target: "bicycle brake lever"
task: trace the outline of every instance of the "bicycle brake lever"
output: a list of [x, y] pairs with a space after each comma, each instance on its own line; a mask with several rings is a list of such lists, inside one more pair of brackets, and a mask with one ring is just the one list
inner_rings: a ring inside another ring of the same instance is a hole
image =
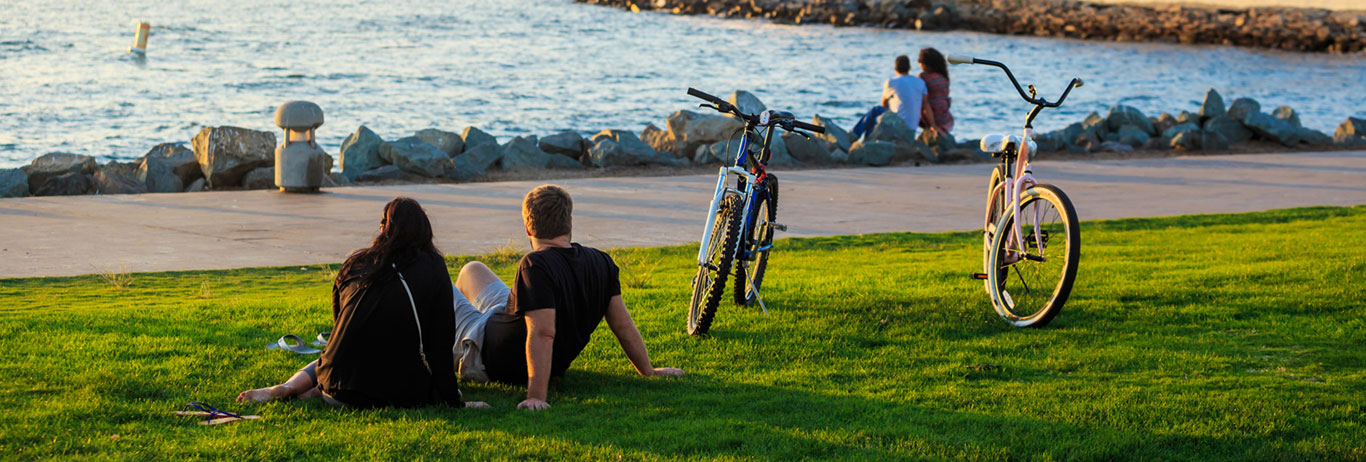
[[714, 110], [721, 111], [721, 109], [713, 105], [704, 103], [699, 105], [700, 108], [709, 108]]

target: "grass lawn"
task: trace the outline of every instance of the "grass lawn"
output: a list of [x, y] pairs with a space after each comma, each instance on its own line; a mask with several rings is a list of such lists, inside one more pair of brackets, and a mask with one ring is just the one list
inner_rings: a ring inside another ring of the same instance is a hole
[[[710, 338], [691, 338], [683, 332], [695, 247], [616, 249], [627, 302], [657, 365], [685, 368], [689, 375], [674, 379], [638, 379], [605, 325], [565, 378], [551, 384], [551, 410], [537, 414], [514, 410], [525, 390], [505, 386], [463, 385], [467, 399], [489, 401], [495, 409], [336, 410], [317, 400], [250, 405], [230, 403], [240, 390], [278, 383], [311, 359], [263, 347], [286, 332], [308, 338], [331, 328], [329, 291], [334, 265], [128, 275], [112, 282], [99, 277], [0, 279], [0, 459], [75, 458], [162, 459], [796, 459], [911, 459], [1366, 460], [1366, 207], [1289, 209], [1262, 213], [1085, 222], [1078, 283], [1063, 313], [1045, 330], [1010, 328], [993, 314], [981, 283], [966, 276], [982, 267], [977, 233], [889, 234], [781, 240], [769, 268], [765, 296], [772, 315], [723, 304]], [[263, 420], [208, 428], [169, 413], [192, 400], [263, 416]], [[492, 256], [495, 270], [510, 279], [516, 255]], [[470, 258], [449, 258], [453, 270]]]

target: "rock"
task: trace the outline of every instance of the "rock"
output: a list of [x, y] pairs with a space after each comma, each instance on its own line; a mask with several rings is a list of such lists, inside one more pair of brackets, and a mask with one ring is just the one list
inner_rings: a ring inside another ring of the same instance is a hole
[[565, 131], [547, 137], [541, 138], [538, 143], [538, 147], [543, 151], [550, 154], [557, 154], [577, 160], [583, 157], [585, 150], [585, 142], [582, 136], [573, 131]]
[[1116, 138], [1118, 142], [1134, 148], [1142, 147], [1152, 138], [1145, 132], [1137, 127], [1131, 126], [1124, 126], [1118, 132]]
[[854, 143], [849, 154], [849, 162], [857, 164], [876, 166], [882, 166], [889, 165], [894, 157], [897, 153], [897, 147], [895, 143], [884, 141], [873, 140], [869, 141], [859, 141]]
[[1105, 152], [1129, 152], [1134, 151], [1134, 147], [1126, 143], [1114, 141], [1109, 141], [1101, 143], [1101, 150]]
[[1157, 134], [1151, 122], [1142, 112], [1135, 108], [1124, 105], [1115, 105], [1110, 108], [1106, 117], [1106, 127], [1113, 132], [1117, 132], [1123, 127], [1127, 125], [1131, 125], [1141, 130], [1147, 135], [1152, 136]]
[[[868, 137], [868, 139], [879, 141], [886, 141], [896, 143], [909, 143], [916, 140], [916, 131], [907, 125], [903, 119], [894, 112], [888, 111], [878, 117], [877, 122]], [[851, 156], [854, 154], [851, 146]]]
[[1200, 109], [1199, 113], [1201, 120], [1205, 120], [1226, 115], [1225, 103], [1222, 97], [1214, 88], [1210, 88], [1207, 93]]
[[1298, 136], [1301, 142], [1313, 146], [1325, 146], [1332, 145], [1334, 142], [1333, 138], [1325, 133], [1305, 127], [1300, 127], [1298, 130]]
[[682, 166], [688, 164], [687, 160], [660, 153], [644, 142], [633, 133], [627, 131], [608, 129], [598, 133], [592, 137], [592, 141], [595, 145], [603, 139], [610, 139], [615, 142], [625, 159], [619, 161], [627, 165], [665, 165]]
[[1171, 149], [1184, 150], [1188, 151], [1201, 149], [1202, 145], [1202, 132], [1198, 130], [1191, 130], [1178, 133], [1171, 141]]
[[813, 118], [812, 123], [825, 128], [825, 133], [816, 135], [825, 141], [827, 151], [833, 152], [836, 150], [841, 150], [847, 153], [851, 146], [852, 141], [848, 132], [844, 130], [832, 121], [816, 114]]
[[791, 156], [801, 162], [822, 164], [830, 162], [829, 156], [829, 152], [826, 148], [824, 142], [818, 138], [814, 137], [810, 139], [795, 133], [783, 133], [782, 138]]
[[1260, 104], [1256, 101], [1250, 98], [1239, 98], [1234, 100], [1228, 109], [1227, 114], [1230, 118], [1236, 121], [1244, 122], [1247, 116], [1251, 114], [1260, 112]]
[[[452, 158], [452, 166], [446, 170], [445, 176], [451, 180], [460, 181], [468, 181], [482, 176], [486, 173], [486, 169], [480, 168], [468, 157], [462, 155]], [[479, 147], [482, 149], [490, 149], [485, 145]]]
[[[31, 195], [63, 195], [61, 194], [39, 194], [39, 190], [44, 188], [44, 184], [50, 179], [74, 173], [85, 175], [93, 174], [97, 167], [95, 160], [90, 156], [54, 152], [43, 155], [33, 160], [30, 165], [21, 167], [26, 175]], [[67, 187], [60, 188], [55, 186], [49, 190], [70, 190], [74, 180], [67, 179]]]
[[[792, 165], [797, 163], [796, 159], [792, 157], [782, 136], [778, 134], [770, 143], [770, 158], [767, 163], [770, 165]], [[782, 131], [780, 128], [775, 134]], [[755, 146], [759, 146], [757, 143]]]
[[1162, 113], [1153, 123], [1155, 131], [1159, 134], [1164, 133], [1167, 129], [1179, 124], [1174, 116], [1168, 113]]
[[500, 163], [502, 170], [521, 170], [546, 168], [550, 161], [549, 154], [539, 149], [537, 136], [532, 135], [528, 136], [515, 137], [502, 147], [502, 158]]
[[425, 129], [416, 132], [414, 136], [446, 153], [449, 157], [453, 157], [463, 152], [464, 148], [464, 139], [458, 134], [437, 129]]
[[747, 91], [737, 90], [732, 93], [727, 100], [731, 104], [737, 107], [742, 113], [749, 114], [753, 114], [757, 115], [767, 109], [765, 105], [755, 96]]
[[28, 180], [28, 176], [21, 168], [13, 168], [9, 169], [0, 169], [0, 197], [6, 198], [17, 197], [27, 197], [30, 193]]
[[1272, 112], [1272, 116], [1285, 122], [1297, 129], [1302, 127], [1300, 119], [1297, 113], [1291, 108], [1287, 106], [1279, 106]]
[[467, 146], [464, 152], [452, 159], [454, 168], [463, 170], [457, 179], [470, 178], [484, 175], [487, 170], [501, 160], [504, 152], [496, 143], [484, 143], [472, 147]]
[[1229, 149], [1230, 145], [1229, 141], [1219, 132], [1215, 131], [1204, 131], [1202, 134], [1202, 149], [1220, 151]]
[[677, 111], [667, 118], [668, 132], [676, 144], [676, 152], [683, 153], [696, 152], [697, 147], [711, 144], [729, 139], [745, 126], [738, 119], [717, 115], [701, 114], [689, 111]]
[[1212, 118], [1204, 124], [1204, 130], [1210, 132], [1218, 132], [1231, 144], [1240, 143], [1244, 142], [1252, 138], [1252, 132], [1245, 127], [1242, 123], [1227, 116]]
[[1167, 138], [1173, 138], [1180, 133], [1195, 130], [1200, 130], [1200, 127], [1196, 124], [1192, 122], [1188, 122], [1186, 123], [1182, 123], [1169, 128], [1161, 133], [1161, 136]]
[[1362, 119], [1353, 117], [1348, 117], [1336, 130], [1333, 139], [1336, 144], [1353, 146], [1366, 144], [1366, 119]]
[[1200, 120], [1198, 116], [1187, 111], [1182, 110], [1176, 117], [1175, 120], [1177, 124], [1188, 123], [1200, 123]]
[[148, 192], [161, 193], [181, 192], [185, 185], [203, 177], [203, 172], [193, 151], [177, 143], [164, 143], [154, 147], [144, 156], [135, 173], [135, 177], [144, 183]]
[[192, 182], [189, 186], [186, 187], [185, 192], [201, 192], [207, 190], [207, 183], [205, 178], [201, 177]]
[[374, 182], [389, 180], [405, 181], [410, 179], [410, 175], [398, 167], [393, 165], [384, 165], [357, 175], [355, 181]]
[[837, 163], [845, 163], [849, 162], [849, 154], [842, 150], [837, 150], [831, 153], [831, 161]]
[[406, 172], [427, 177], [437, 177], [445, 175], [447, 169], [451, 167], [452, 162], [450, 158], [445, 152], [415, 136], [411, 136], [380, 144], [380, 158]]
[[947, 160], [946, 155], [958, 147], [954, 137], [948, 133], [939, 133], [935, 131], [926, 130], [921, 132], [918, 141], [925, 146], [928, 153], [927, 158], [932, 162], [943, 162]]
[[101, 166], [91, 179], [95, 194], [137, 194], [149, 192], [146, 184], [137, 178], [138, 165], [133, 163], [109, 162], [107, 165]]
[[[658, 152], [673, 155], [677, 157], [684, 157], [689, 153], [678, 152], [678, 148], [677, 144], [668, 131], [659, 128], [652, 124], [647, 124], [640, 135], [641, 140]], [[585, 142], [585, 145], [592, 144]]]
[[275, 170], [273, 166], [271, 167], [264, 167], [255, 169], [247, 173], [242, 180], [242, 187], [245, 189], [275, 189]]
[[276, 136], [272, 133], [228, 126], [221, 127], [205, 127], [193, 138], [192, 143], [195, 154], [208, 185], [215, 188], [240, 185], [243, 175], [254, 169], [273, 165]]
[[348, 186], [353, 182], [347, 177], [340, 173], [331, 173], [324, 177], [323, 184], [324, 187], [331, 187]]
[[549, 154], [549, 158], [547, 164], [547, 168], [576, 169], [584, 169], [585, 167], [581, 160], [558, 154]]
[[1106, 131], [1106, 119], [1096, 112], [1092, 112], [1082, 120], [1081, 126], [1084, 131], [1089, 132], [1098, 137], [1100, 132]]
[[89, 175], [79, 172], [66, 173], [58, 176], [48, 178], [33, 191], [33, 195], [38, 196], [56, 196], [79, 195], [87, 194], [92, 192], [93, 186]]
[[473, 126], [470, 126], [465, 128], [462, 134], [465, 150], [468, 150], [475, 146], [483, 144], [489, 144], [498, 145], [497, 139], [493, 136]]
[[354, 181], [362, 173], [386, 164], [380, 157], [380, 149], [385, 141], [365, 126], [360, 126], [355, 133], [350, 134], [343, 142], [340, 149], [341, 173], [349, 179]]
[[629, 163], [621, 147], [611, 138], [605, 137], [598, 140], [588, 151], [588, 157], [591, 165], [600, 168], [604, 168], [625, 165]]
[[1244, 123], [1254, 134], [1263, 139], [1277, 142], [1288, 147], [1295, 147], [1299, 142], [1298, 129], [1285, 121], [1261, 112], [1254, 112], [1246, 116]]
[[1145, 144], [1142, 149], [1149, 150], [1165, 150], [1170, 149], [1171, 139], [1160, 135], [1149, 139], [1148, 143]]
[[1039, 152], [1054, 152], [1062, 150], [1065, 144], [1060, 140], [1065, 129], [1058, 131], [1036, 135], [1035, 139]]

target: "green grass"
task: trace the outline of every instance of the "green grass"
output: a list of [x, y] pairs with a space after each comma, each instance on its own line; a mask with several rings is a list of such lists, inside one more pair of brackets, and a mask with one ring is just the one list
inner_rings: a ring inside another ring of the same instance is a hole
[[[550, 395], [553, 408], [540, 414], [516, 411], [524, 390], [505, 386], [464, 385], [467, 399], [489, 401], [495, 409], [335, 410], [318, 401], [231, 405], [239, 390], [278, 383], [308, 359], [262, 347], [285, 332], [308, 337], [330, 328], [329, 281], [336, 265], [130, 275], [112, 284], [100, 276], [0, 280], [0, 458], [239, 459], [797, 459], [911, 459], [1366, 460], [1366, 353], [1366, 206], [1083, 223], [1082, 264], [1071, 301], [1053, 324], [1042, 330], [1013, 329], [994, 317], [980, 283], [965, 276], [980, 269], [981, 249], [976, 233], [918, 234], [903, 233], [781, 240], [769, 268], [765, 294], [772, 316], [723, 304], [710, 338], [691, 338], [682, 332], [695, 250], [692, 246], [613, 250], [626, 276], [626, 298], [657, 365], [683, 367], [689, 375], [676, 379], [637, 379], [605, 327]], [[260, 421], [205, 428], [169, 412], [196, 399], [263, 416]], [[509, 278], [516, 259], [503, 254], [493, 267]], [[452, 269], [469, 258], [450, 259]]]

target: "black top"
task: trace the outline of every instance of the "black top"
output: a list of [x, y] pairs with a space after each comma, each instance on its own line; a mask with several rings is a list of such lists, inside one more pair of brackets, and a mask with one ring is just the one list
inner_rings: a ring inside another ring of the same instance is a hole
[[524, 318], [527, 312], [542, 309], [555, 309], [556, 317], [551, 369], [552, 376], [561, 376], [588, 343], [593, 332], [605, 316], [611, 299], [620, 294], [618, 268], [608, 254], [576, 243], [570, 248], [548, 248], [528, 253], [520, 260], [506, 313], [495, 313], [486, 324], [482, 355], [487, 374], [491, 380], [517, 384], [526, 384], [528, 375], [525, 347], [528, 333]]
[[440, 403], [463, 407], [454, 369], [453, 347], [455, 340], [452, 284], [444, 261], [438, 254], [423, 254], [410, 264], [398, 268], [407, 281], [420, 319], [425, 352], [431, 373], [424, 367], [419, 354], [418, 328], [410, 301], [402, 283], [392, 270], [384, 272], [368, 289], [361, 289], [360, 278], [375, 268], [361, 268], [339, 276], [333, 290], [334, 325], [331, 336], [318, 362], [317, 377], [320, 388], [330, 396], [350, 406], [361, 407], [391, 406], [412, 407]]

